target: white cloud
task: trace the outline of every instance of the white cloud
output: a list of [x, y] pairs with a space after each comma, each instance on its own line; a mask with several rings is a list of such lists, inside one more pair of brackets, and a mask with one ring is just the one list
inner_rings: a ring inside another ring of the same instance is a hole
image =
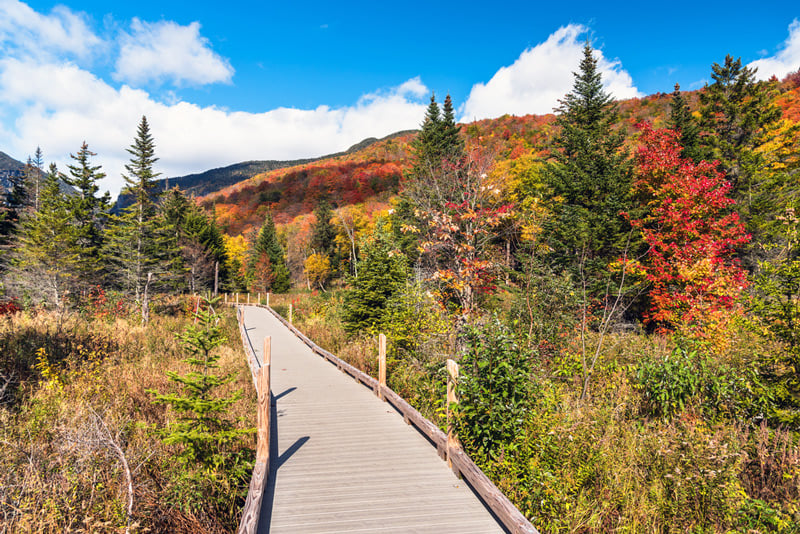
[[[573, 72], [577, 71], [585, 43], [578, 38], [587, 32], [587, 28], [581, 25], [571, 24], [558, 29], [546, 41], [524, 51], [512, 65], [500, 68], [488, 82], [474, 85], [466, 102], [463, 107], [462, 120], [466, 121], [500, 116], [507, 113], [518, 115], [551, 113], [563, 96], [571, 90], [574, 80]], [[594, 50], [602, 74], [604, 87], [618, 99], [643, 96], [633, 84], [631, 76], [623, 69], [619, 60], [610, 61], [603, 56], [602, 51]]]
[[132, 142], [141, 115], [146, 115], [151, 126], [160, 159], [156, 170], [167, 176], [176, 176], [252, 159], [289, 159], [321, 155], [341, 150], [367, 137], [380, 137], [395, 131], [419, 127], [426, 105], [419, 99], [430, 91], [416, 77], [395, 88], [365, 95], [353, 106], [338, 108], [320, 107], [309, 110], [281, 108], [262, 113], [232, 112], [213, 107], [204, 107], [181, 101], [171, 103], [157, 102], [147, 92], [124, 85], [119, 90], [74, 64], [40, 63], [30, 60], [0, 59], [0, 112], [14, 110], [16, 123], [4, 133], [3, 150], [23, 159], [38, 146], [42, 148], [48, 161], [55, 160], [63, 171], [84, 139], [98, 156], [94, 160], [108, 175], [102, 186], [116, 194], [122, 186], [121, 173], [130, 156], [125, 150]]
[[756, 78], [764, 80], [769, 78], [773, 75], [780, 79], [790, 73], [800, 69], [800, 22], [796, 18], [789, 26], [789, 36], [784, 42], [780, 50], [774, 56], [763, 58], [752, 62], [747, 66], [757, 68]]
[[75, 13], [63, 6], [56, 6], [48, 16], [36, 12], [26, 4], [15, 0], [0, 0], [0, 51], [7, 55], [13, 54], [39, 57], [55, 54], [65, 54], [82, 59], [88, 58], [96, 48], [102, 45], [103, 41], [90, 30], [83, 16]]
[[187, 26], [182, 26], [171, 21], [164, 21], [153, 23], [144, 22], [134, 18], [131, 24], [131, 34], [122, 34], [120, 52], [113, 76], [115, 80], [137, 85], [142, 85], [148, 82], [200, 85], [219, 82], [230, 83], [234, 71], [229, 62], [211, 50], [209, 40], [200, 35], [200, 23], [193, 22]]

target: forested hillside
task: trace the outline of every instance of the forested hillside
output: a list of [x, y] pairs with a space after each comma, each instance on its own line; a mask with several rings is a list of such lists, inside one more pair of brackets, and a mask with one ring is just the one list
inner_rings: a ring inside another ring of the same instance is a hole
[[[781, 80], [758, 81], [755, 72], [730, 55], [712, 66], [706, 87], [617, 102], [604, 88], [595, 52], [587, 43], [570, 88], [554, 113], [457, 124], [452, 100], [431, 98], [419, 130], [365, 145], [341, 155], [262, 173], [196, 200], [177, 187], [164, 191], [156, 181], [160, 154], [145, 116], [133, 136], [125, 178], [129, 206], [116, 215], [97, 186], [104, 173], [85, 142], [66, 169], [45, 168], [38, 156], [6, 195], [2, 217], [2, 300], [0, 318], [0, 441], [0, 512], [20, 530], [63, 531], [73, 528], [75, 514], [88, 526], [192, 532], [230, 530], [246, 486], [249, 446], [238, 394], [229, 387], [238, 371], [214, 302], [179, 300], [177, 293], [270, 292], [279, 313], [292, 306], [295, 323], [318, 343], [368, 372], [375, 372], [377, 334], [387, 335], [389, 386], [443, 427], [445, 359], [453, 358], [461, 365], [456, 425], [461, 444], [493, 481], [544, 532], [797, 532], [800, 524], [800, 252], [800, 70]], [[191, 396], [203, 379], [220, 386], [211, 404]], [[207, 440], [187, 431], [186, 421], [207, 422], [217, 433]], [[154, 364], [176, 367], [162, 379], [152, 372]], [[214, 375], [219, 355], [225, 359], [224, 378]], [[115, 366], [119, 376], [101, 371], [98, 362]], [[194, 355], [178, 363], [179, 345]], [[179, 344], [166, 333], [184, 327]], [[78, 194], [66, 195], [58, 184], [67, 182]], [[126, 457], [145, 467], [127, 470]], [[113, 375], [125, 383], [110, 389]]]

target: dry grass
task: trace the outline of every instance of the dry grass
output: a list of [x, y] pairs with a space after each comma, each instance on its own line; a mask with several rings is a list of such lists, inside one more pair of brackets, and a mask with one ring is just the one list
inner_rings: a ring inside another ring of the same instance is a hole
[[[177, 448], [163, 444], [148, 429], [165, 425], [175, 416], [162, 405], [155, 405], [149, 389], [164, 393], [178, 390], [165, 374], [166, 369], [182, 374], [190, 371], [175, 335], [185, 327], [190, 319], [184, 312], [173, 316], [154, 314], [147, 328], [140, 327], [138, 318], [121, 316], [98, 319], [42, 312], [33, 314], [24, 313], [0, 319], [0, 343], [17, 357], [12, 371], [20, 378], [0, 411], [0, 532], [121, 532], [126, 531], [229, 532], [239, 519], [237, 511], [248, 480], [230, 482], [219, 472], [221, 484], [232, 484], [226, 502], [209, 502], [208, 507], [191, 509], [181, 506], [180, 494], [191, 490], [191, 482], [172, 459]], [[224, 396], [243, 389], [245, 396], [231, 407], [229, 415], [242, 428], [255, 426], [254, 396], [233, 313], [226, 311], [224, 321], [228, 344], [220, 349], [220, 374], [232, 373], [237, 377], [220, 392]], [[253, 444], [250, 438], [236, 446], [246, 454]], [[37, 350], [44, 348], [46, 356], [37, 360]]]

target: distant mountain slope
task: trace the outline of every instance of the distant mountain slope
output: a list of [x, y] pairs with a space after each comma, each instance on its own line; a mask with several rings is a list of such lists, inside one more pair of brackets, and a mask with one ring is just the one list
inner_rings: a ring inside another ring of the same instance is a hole
[[272, 210], [278, 223], [285, 223], [300, 215], [310, 213], [321, 198], [325, 198], [336, 206], [350, 205], [371, 202], [385, 203], [390, 197], [398, 192], [403, 175], [410, 162], [410, 143], [417, 133], [412, 131], [399, 133], [380, 140], [368, 140], [359, 144], [362, 148], [352, 149], [338, 155], [260, 174], [202, 198], [201, 203], [206, 206], [215, 205], [218, 224], [230, 235], [245, 233], [261, 224], [268, 209]]
[[[215, 208], [218, 222], [229, 235], [246, 233], [260, 225], [269, 209], [278, 225], [284, 225], [310, 214], [318, 200], [324, 197], [336, 206], [361, 205], [366, 212], [387, 208], [390, 199], [402, 186], [403, 174], [411, 165], [413, 131], [379, 141], [369, 140], [353, 147], [346, 153], [256, 175], [249, 179], [226, 187], [199, 200], [203, 206]], [[521, 169], [530, 168], [548, 159], [554, 136], [558, 131], [554, 114], [517, 116], [506, 115], [495, 119], [487, 119], [461, 125], [468, 146], [480, 149], [494, 158], [499, 172], [508, 174], [522, 172], [513, 168], [519, 164]], [[618, 127], [627, 130], [626, 147], [632, 154], [638, 141], [634, 125], [647, 120], [657, 127], [665, 127], [670, 113], [671, 93], [658, 93], [643, 97], [618, 101], [620, 121]], [[800, 73], [781, 82], [773, 100], [782, 109], [785, 119], [800, 123]], [[694, 111], [698, 106], [700, 90], [684, 92], [684, 98]]]
[[[161, 179], [156, 182], [159, 189], [171, 188], [177, 186], [189, 195], [200, 197], [213, 193], [231, 185], [241, 182], [259, 174], [281, 169], [288, 168], [346, 155], [362, 150], [377, 142], [410, 133], [406, 131], [392, 134], [380, 140], [375, 138], [367, 138], [349, 148], [345, 151], [320, 157], [285, 161], [274, 160], [258, 161], [248, 161], [185, 176]], [[131, 200], [128, 195], [120, 195], [114, 208], [115, 212], [123, 209], [130, 204]]]
[[20, 170], [24, 167], [24, 163], [21, 162], [14, 159], [3, 152], [0, 152], [0, 171], [15, 171]]
[[0, 193], [5, 193], [8, 189], [10, 185], [9, 180], [12, 176], [21, 174], [25, 164], [14, 159], [3, 152], [0, 152]]

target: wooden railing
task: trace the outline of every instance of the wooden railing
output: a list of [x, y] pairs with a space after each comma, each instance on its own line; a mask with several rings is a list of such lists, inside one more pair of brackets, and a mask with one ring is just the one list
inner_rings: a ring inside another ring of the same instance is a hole
[[[414, 426], [434, 444], [440, 457], [447, 462], [457, 476], [466, 480], [506, 529], [513, 534], [539, 534], [537, 530], [480, 469], [458, 443], [454, 433], [451, 418], [448, 417], [448, 434], [446, 434], [395, 392], [386, 386], [385, 357], [385, 338], [381, 339], [379, 379], [377, 380], [318, 346], [291, 323], [268, 306], [253, 304], [269, 311], [315, 353], [324, 358], [341, 370], [372, 390], [378, 396], [392, 405], [403, 417], [406, 423]], [[448, 411], [456, 399], [454, 386], [457, 379], [457, 367], [451, 359], [448, 363]], [[252, 532], [241, 530], [241, 524], [239, 532]], [[254, 488], [251, 481], [251, 493]], [[244, 337], [246, 332], [242, 326]]]
[[262, 502], [269, 475], [269, 464], [271, 401], [270, 373], [271, 367], [271, 337], [265, 337], [261, 361], [257, 356], [247, 333], [243, 319], [241, 309], [237, 306], [237, 315], [244, 348], [248, 357], [248, 361], [257, 395], [257, 441], [256, 460], [251, 478], [249, 489], [237, 532], [237, 534], [255, 534], [258, 530]]

